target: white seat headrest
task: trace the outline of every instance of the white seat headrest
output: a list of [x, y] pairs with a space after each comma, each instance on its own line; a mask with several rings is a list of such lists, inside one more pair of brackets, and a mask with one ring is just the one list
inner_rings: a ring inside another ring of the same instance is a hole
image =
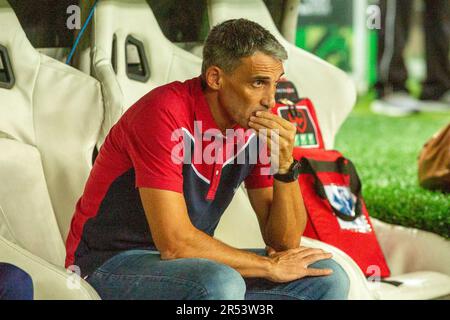
[[237, 18], [236, 14], [239, 13], [239, 17], [245, 18], [256, 22], [266, 29], [279, 40], [282, 36], [275, 24], [270, 13], [265, 5], [263, 1], [245, 0], [247, 1], [231, 0], [215, 0], [210, 2], [211, 5], [208, 6], [208, 14], [211, 27], [219, 23], [229, 19]]
[[32, 98], [33, 87], [38, 71], [40, 58], [39, 54], [33, 47], [27, 38], [13, 10], [9, 5], [6, 0], [0, 0], [0, 43], [6, 50], [14, 78], [14, 87], [7, 89], [0, 87], [0, 111], [1, 115], [0, 120], [0, 131], [16, 139], [30, 144], [34, 144], [33, 124], [30, 111]]
[[39, 55], [28, 40], [13, 10], [9, 5], [6, 0], [0, 0], [0, 44], [6, 47], [10, 51], [10, 55], [14, 55], [18, 59], [25, 63], [29, 62], [30, 57], [35, 57], [36, 59]]
[[[107, 88], [108, 96], [104, 98], [110, 102], [110, 109], [121, 109], [120, 114], [151, 89], [175, 80], [183, 80], [194, 77], [200, 74], [201, 59], [175, 45], [165, 37], [147, 1], [143, 0], [100, 0], [96, 8], [92, 26], [92, 63], [94, 74]], [[139, 81], [127, 75], [126, 42], [131, 37], [136, 39], [141, 45], [149, 71], [149, 75]], [[112, 54], [113, 42], [115, 42], [116, 55]], [[110, 65], [115, 65], [115, 72]]]

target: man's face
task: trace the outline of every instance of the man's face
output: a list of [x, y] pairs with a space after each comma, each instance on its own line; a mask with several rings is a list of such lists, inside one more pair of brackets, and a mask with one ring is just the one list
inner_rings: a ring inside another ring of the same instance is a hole
[[257, 52], [251, 56], [247, 57], [241, 59], [241, 64], [233, 71], [230, 74], [222, 73], [223, 82], [219, 94], [219, 102], [232, 120], [244, 128], [248, 129], [249, 118], [257, 111], [266, 111], [273, 107], [275, 103], [275, 93], [277, 84], [284, 71], [282, 62], [279, 60], [259, 52]]

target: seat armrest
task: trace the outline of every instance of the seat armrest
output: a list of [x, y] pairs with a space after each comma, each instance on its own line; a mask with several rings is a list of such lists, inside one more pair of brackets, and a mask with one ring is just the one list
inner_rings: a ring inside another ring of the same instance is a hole
[[44, 260], [0, 236], [0, 262], [4, 262], [12, 264], [22, 269], [30, 275], [32, 279], [34, 288], [34, 299], [39, 300], [99, 300], [100, 298], [94, 289], [84, 280], [74, 273], [67, 271], [62, 267], [56, 266]]
[[319, 248], [325, 251], [329, 252], [333, 254], [333, 259], [344, 269], [348, 276], [350, 281], [350, 287], [348, 297], [349, 300], [369, 300], [376, 299], [369, 287], [368, 281], [367, 281], [365, 276], [359, 267], [353, 259], [341, 250], [333, 246], [317, 240], [305, 237], [302, 237], [301, 243], [303, 247], [304, 246], [315, 248]]
[[420, 271], [432, 271], [442, 273], [450, 276], [450, 241], [433, 233], [425, 231], [386, 223], [372, 217], [371, 219], [376, 235], [391, 271], [391, 276]]

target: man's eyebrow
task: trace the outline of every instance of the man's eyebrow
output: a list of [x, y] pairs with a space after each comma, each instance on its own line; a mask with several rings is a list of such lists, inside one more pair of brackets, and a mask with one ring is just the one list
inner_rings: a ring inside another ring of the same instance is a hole
[[252, 79], [255, 80], [268, 80], [272, 79], [268, 76], [256, 75], [257, 76], [252, 76]]
[[[251, 77], [253, 78], [251, 79], [256, 80], [269, 80], [272, 78], [268, 76], [258, 75], [256, 75]], [[284, 72], [277, 78], [279, 79], [285, 74]]]

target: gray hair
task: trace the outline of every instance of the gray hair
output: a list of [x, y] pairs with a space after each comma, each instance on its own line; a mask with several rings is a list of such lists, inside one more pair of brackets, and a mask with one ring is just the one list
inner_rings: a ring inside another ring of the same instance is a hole
[[213, 27], [206, 40], [203, 50], [202, 76], [204, 76], [208, 68], [214, 65], [219, 67], [227, 73], [231, 72], [241, 63], [240, 59], [252, 55], [258, 51], [282, 61], [287, 59], [288, 55], [285, 49], [270, 32], [255, 22], [245, 19], [232, 19], [221, 23]]

